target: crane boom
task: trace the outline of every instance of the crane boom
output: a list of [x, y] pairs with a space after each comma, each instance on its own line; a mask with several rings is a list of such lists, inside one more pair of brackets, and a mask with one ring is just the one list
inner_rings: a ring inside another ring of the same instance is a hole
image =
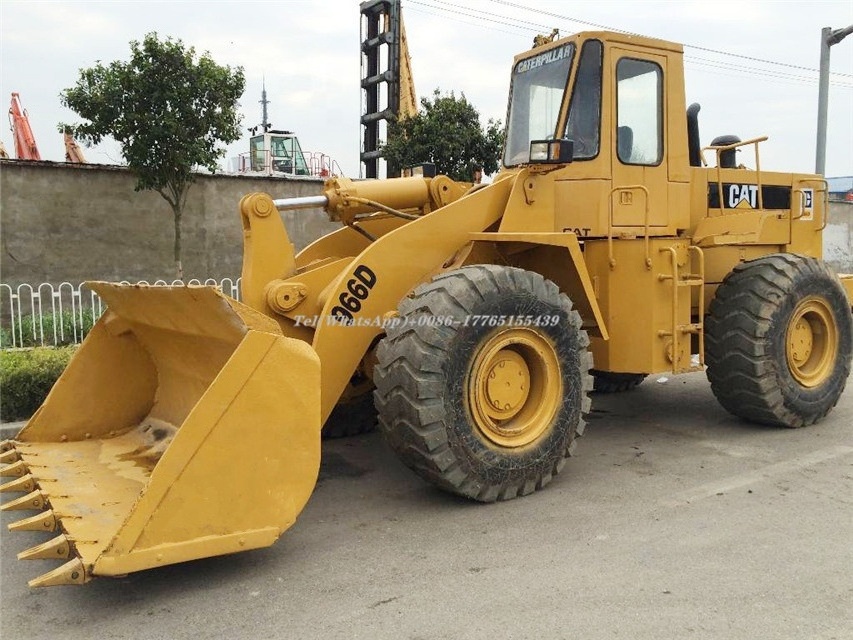
[[408, 118], [416, 116], [418, 112], [418, 102], [412, 72], [412, 66], [404, 24], [401, 16], [400, 23], [400, 71], [399, 94], [399, 103], [397, 115], [398, 119]]
[[29, 122], [27, 111], [22, 108], [19, 95], [14, 91], [11, 95], [11, 106], [9, 112], [10, 123], [15, 143], [15, 150], [17, 159], [36, 160], [41, 160], [40, 154]]

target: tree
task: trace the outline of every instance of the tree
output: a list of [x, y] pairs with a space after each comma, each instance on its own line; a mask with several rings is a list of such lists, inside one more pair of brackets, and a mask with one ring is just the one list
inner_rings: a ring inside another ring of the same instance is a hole
[[156, 33], [148, 33], [142, 43], [130, 41], [131, 57], [129, 62], [115, 61], [106, 66], [98, 62], [93, 68], [81, 69], [76, 85], [60, 93], [61, 103], [89, 122], [74, 125], [58, 124], [59, 132], [69, 131], [88, 146], [98, 144], [105, 136], [111, 136], [120, 144], [122, 156], [137, 180], [135, 190], [155, 190], [170, 204], [174, 220], [174, 257], [178, 279], [183, 277], [181, 257], [181, 221], [189, 188], [195, 179], [193, 171], [201, 166], [215, 172], [226, 145], [239, 139], [241, 117], [237, 112], [237, 102], [246, 87], [243, 69], [217, 65], [206, 52], [197, 59], [194, 48], [185, 48], [181, 40], [159, 40]]
[[389, 124], [387, 142], [382, 149], [389, 166], [404, 167], [423, 162], [433, 162], [438, 172], [460, 181], [471, 181], [473, 171], [480, 167], [485, 174], [491, 174], [499, 168], [504, 136], [501, 122], [490, 119], [485, 130], [481, 127], [479, 114], [475, 107], [469, 103], [463, 94], [457, 99], [453, 93], [442, 95], [436, 88], [431, 99], [421, 98], [421, 110], [417, 115]]

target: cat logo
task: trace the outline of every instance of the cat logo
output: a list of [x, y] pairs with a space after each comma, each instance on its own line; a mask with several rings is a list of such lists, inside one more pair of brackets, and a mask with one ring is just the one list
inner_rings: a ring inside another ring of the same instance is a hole
[[753, 209], [757, 208], [757, 185], [751, 184], [732, 184], [728, 186], [728, 200], [727, 204], [728, 208], [749, 208]]

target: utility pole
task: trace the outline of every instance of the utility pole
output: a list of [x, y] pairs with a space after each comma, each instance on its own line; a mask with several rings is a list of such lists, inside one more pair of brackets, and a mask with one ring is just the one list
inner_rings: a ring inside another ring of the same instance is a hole
[[853, 33], [853, 24], [845, 28], [834, 30], [830, 27], [824, 27], [821, 32], [820, 71], [819, 90], [815, 174], [824, 175], [825, 171], [826, 137], [827, 129], [828, 95], [830, 59], [830, 47], [840, 42], [847, 36]]

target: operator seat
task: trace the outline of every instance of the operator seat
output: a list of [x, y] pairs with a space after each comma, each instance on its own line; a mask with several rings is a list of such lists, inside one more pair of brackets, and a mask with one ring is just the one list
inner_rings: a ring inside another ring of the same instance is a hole
[[621, 126], [617, 128], [617, 154], [620, 161], [625, 164], [630, 163], [632, 159], [633, 139], [633, 130], [628, 126]]

